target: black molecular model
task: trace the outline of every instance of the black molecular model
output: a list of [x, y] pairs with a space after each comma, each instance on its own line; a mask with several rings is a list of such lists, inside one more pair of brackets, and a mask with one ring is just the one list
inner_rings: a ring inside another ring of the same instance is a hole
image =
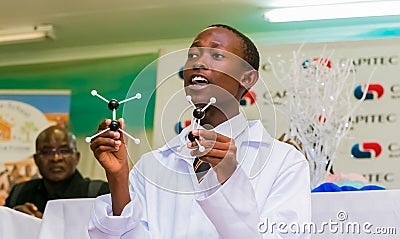
[[[187, 95], [186, 98], [187, 100], [194, 108], [192, 115], [193, 115], [192, 124], [192, 129], [193, 131], [196, 126], [196, 130], [200, 128], [200, 122], [205, 116], [205, 110], [212, 104], [216, 103], [216, 99], [215, 97], [211, 97], [209, 102], [206, 106], [202, 107], [204, 108], [196, 107], [192, 101], [192, 97], [189, 95]], [[193, 142], [196, 142], [198, 146], [198, 148], [200, 152], [204, 152], [205, 148], [205, 147], [200, 144], [199, 141], [199, 136], [194, 136], [191, 131], [190, 131], [188, 135], [188, 139]]]
[[130, 138], [136, 143], [134, 144], [139, 144], [140, 140], [136, 138], [133, 137], [125, 131], [120, 128], [120, 123], [117, 121], [116, 116], [116, 112], [119, 106], [124, 103], [134, 99], [140, 99], [142, 94], [138, 93], [133, 97], [123, 100], [119, 102], [116, 99], [108, 100], [100, 95], [98, 94], [96, 90], [92, 90], [91, 93], [94, 96], [96, 96], [104, 101], [108, 103], [108, 107], [112, 112], [112, 120], [108, 128], [105, 129], [101, 131], [90, 137], [86, 137], [85, 140], [86, 142], [90, 143], [92, 140], [94, 138], [109, 130], [114, 131], [119, 131], [121, 132]]

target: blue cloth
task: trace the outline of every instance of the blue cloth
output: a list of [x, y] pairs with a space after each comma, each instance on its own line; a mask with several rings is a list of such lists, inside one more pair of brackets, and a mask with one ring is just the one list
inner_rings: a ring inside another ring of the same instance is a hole
[[385, 188], [380, 186], [374, 185], [367, 185], [360, 188], [358, 188], [351, 186], [339, 186], [333, 183], [324, 183], [320, 185], [312, 190], [313, 194], [315, 192], [332, 192], [351, 191], [356, 191], [375, 190], [385, 190]]

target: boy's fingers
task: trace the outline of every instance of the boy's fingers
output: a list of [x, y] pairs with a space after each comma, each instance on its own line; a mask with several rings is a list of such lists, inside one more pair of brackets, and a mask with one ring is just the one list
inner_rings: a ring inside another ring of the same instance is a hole
[[211, 130], [197, 129], [199, 130], [194, 130], [193, 129], [192, 134], [196, 136], [200, 136], [204, 138], [205, 139], [210, 140], [214, 140], [220, 142], [230, 142], [231, 140], [232, 139], [228, 137], [224, 135], [223, 135]]

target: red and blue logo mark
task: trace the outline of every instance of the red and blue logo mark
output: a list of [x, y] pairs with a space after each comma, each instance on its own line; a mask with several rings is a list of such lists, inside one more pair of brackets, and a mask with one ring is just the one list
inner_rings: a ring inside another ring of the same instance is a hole
[[252, 105], [256, 102], [256, 93], [252, 91], [248, 91], [242, 98], [240, 101], [240, 104], [241, 106]]
[[179, 134], [183, 129], [187, 127], [191, 124], [191, 120], [186, 120], [182, 122], [180, 121], [176, 123], [175, 122], [174, 130], [176, 134]]
[[302, 62], [302, 67], [305, 69], [312, 65], [316, 63], [320, 63], [320, 64], [329, 68], [331, 68], [331, 61], [329, 59], [325, 58], [314, 58], [310, 59], [307, 59]]
[[377, 99], [381, 98], [384, 93], [384, 89], [382, 85], [378, 84], [369, 84], [368, 86], [366, 85], [365, 84], [363, 88], [362, 85], [358, 85], [355, 89], [354, 91], [354, 95], [357, 99], [361, 99], [362, 98], [365, 91], [366, 90], [367, 91], [366, 95], [365, 100], [370, 100]]
[[326, 123], [327, 119], [327, 118], [322, 115], [319, 115], [318, 119], [318, 123], [319, 122], [323, 124]]
[[182, 79], [184, 79], [184, 67], [183, 66], [179, 69], [178, 74], [178, 76]]
[[381, 154], [382, 150], [382, 148], [380, 144], [376, 142], [365, 142], [360, 145], [361, 144], [356, 144], [352, 146], [351, 152], [352, 156], [359, 159], [376, 158]]

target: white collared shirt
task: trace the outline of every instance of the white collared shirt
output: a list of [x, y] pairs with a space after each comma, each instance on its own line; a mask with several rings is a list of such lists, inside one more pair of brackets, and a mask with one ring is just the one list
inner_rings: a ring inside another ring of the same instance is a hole
[[188, 148], [181, 146], [186, 144], [189, 126], [160, 149], [144, 154], [130, 173], [130, 191], [132, 200], [124, 209], [121, 216], [112, 216], [111, 201], [110, 195], [97, 197], [92, 213], [88, 232], [92, 238], [127, 238], [176, 239], [215, 239], [219, 238], [234, 239], [277, 238], [308, 238], [309, 235], [286, 233], [279, 233], [278, 223], [289, 225], [296, 223], [300, 225], [311, 221], [310, 189], [308, 164], [303, 155], [292, 146], [278, 141], [269, 136], [260, 121], [248, 121], [240, 114], [216, 127], [215, 131], [234, 139], [237, 150], [238, 167], [232, 176], [221, 186], [218, 182], [212, 167], [199, 185], [192, 164], [194, 160]]

